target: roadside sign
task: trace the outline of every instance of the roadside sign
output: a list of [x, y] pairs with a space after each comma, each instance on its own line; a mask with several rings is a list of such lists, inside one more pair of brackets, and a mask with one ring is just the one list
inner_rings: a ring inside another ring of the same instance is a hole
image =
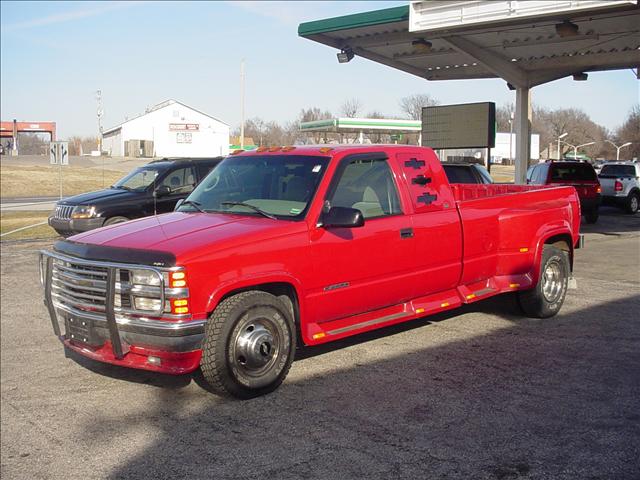
[[50, 164], [53, 165], [57, 164], [57, 147], [56, 142], [51, 142], [50, 145], [49, 150], [50, 160]]
[[55, 141], [50, 143], [49, 153], [50, 155], [50, 164], [54, 165], [58, 164], [63, 165], [69, 165], [68, 146], [68, 141]]
[[50, 164], [55, 165], [59, 165], [59, 174], [60, 196], [61, 200], [63, 196], [63, 191], [62, 168], [63, 165], [69, 165], [68, 145], [68, 141], [55, 141], [50, 143], [49, 153], [50, 157]]
[[61, 165], [68, 165], [69, 163], [68, 148], [68, 142], [66, 141], [62, 141], [60, 142], [56, 142], [58, 145], [58, 158], [60, 162]]

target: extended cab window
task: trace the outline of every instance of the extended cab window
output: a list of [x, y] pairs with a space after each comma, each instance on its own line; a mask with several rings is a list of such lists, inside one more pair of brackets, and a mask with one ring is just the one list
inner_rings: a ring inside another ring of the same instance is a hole
[[[292, 155], [251, 155], [226, 158], [199, 184], [187, 200], [197, 204], [198, 208], [208, 212], [231, 213], [235, 214], [272, 216], [286, 218], [302, 218], [306, 213], [307, 208], [316, 190], [328, 163], [328, 157]], [[194, 211], [198, 209], [187, 201], [178, 211]]]
[[336, 206], [354, 208], [360, 210], [365, 218], [373, 218], [397, 214], [401, 213], [398, 194], [387, 159], [358, 159], [351, 162], [345, 167], [331, 196], [327, 199], [332, 207]]
[[186, 167], [177, 169], [169, 173], [160, 184], [168, 186], [171, 190], [171, 193], [189, 193], [194, 189], [196, 182], [195, 172], [193, 167]]

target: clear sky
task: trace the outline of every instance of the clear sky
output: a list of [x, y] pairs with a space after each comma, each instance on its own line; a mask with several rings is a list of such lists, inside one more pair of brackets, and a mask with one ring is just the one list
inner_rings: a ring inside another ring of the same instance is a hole
[[[172, 98], [204, 111], [236, 127], [240, 121], [239, 102], [239, 65], [242, 58], [246, 59], [246, 116], [281, 121], [293, 120], [302, 107], [318, 106], [338, 114], [342, 101], [356, 97], [364, 104], [364, 112], [376, 110], [386, 114], [399, 115], [398, 99], [413, 93], [428, 93], [444, 104], [494, 100], [499, 105], [515, 101], [515, 94], [507, 89], [504, 81], [496, 79], [440, 82], [431, 82], [358, 57], [347, 64], [338, 65], [334, 49], [297, 37], [297, 27], [300, 22], [401, 5], [403, 2], [122, 2], [20, 2], [1, 1], [0, 6], [1, 29], [0, 112], [3, 120], [56, 121], [61, 139], [73, 135], [95, 135], [97, 131], [95, 90], [102, 90], [104, 109], [103, 125], [106, 129], [143, 112], [145, 108]], [[623, 122], [631, 106], [639, 101], [639, 82], [631, 70], [590, 74], [588, 82], [575, 82], [567, 78], [533, 89], [533, 103], [550, 107], [580, 107], [597, 122], [612, 130]]]

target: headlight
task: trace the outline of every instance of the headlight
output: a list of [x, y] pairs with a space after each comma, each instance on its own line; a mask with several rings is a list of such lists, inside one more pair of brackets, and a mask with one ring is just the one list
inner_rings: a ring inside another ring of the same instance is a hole
[[161, 284], [161, 280], [160, 275], [156, 272], [151, 270], [141, 269], [137, 270], [131, 270], [131, 284], [154, 286], [158, 286]]
[[162, 308], [162, 304], [160, 299], [141, 297], [134, 297], [134, 306], [136, 310], [153, 311], [160, 311]]
[[74, 207], [74, 208], [70, 217], [74, 219], [78, 219], [93, 218], [96, 214], [96, 210], [95, 206], [85, 206], [82, 205]]

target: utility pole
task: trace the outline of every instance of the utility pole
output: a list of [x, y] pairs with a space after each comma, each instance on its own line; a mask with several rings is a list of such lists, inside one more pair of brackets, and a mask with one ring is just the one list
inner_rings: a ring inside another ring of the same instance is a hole
[[240, 111], [241, 116], [240, 137], [240, 149], [243, 150], [245, 138], [244, 139], [245, 119], [244, 120], [245, 115], [245, 61], [246, 60], [242, 59], [240, 69]]
[[105, 172], [104, 157], [102, 157], [102, 130], [101, 119], [104, 112], [102, 104], [102, 97], [101, 90], [97, 90], [96, 92], [97, 108], [96, 112], [97, 116], [98, 128], [98, 150], [102, 159], [102, 177], [103, 189], [105, 186]]

